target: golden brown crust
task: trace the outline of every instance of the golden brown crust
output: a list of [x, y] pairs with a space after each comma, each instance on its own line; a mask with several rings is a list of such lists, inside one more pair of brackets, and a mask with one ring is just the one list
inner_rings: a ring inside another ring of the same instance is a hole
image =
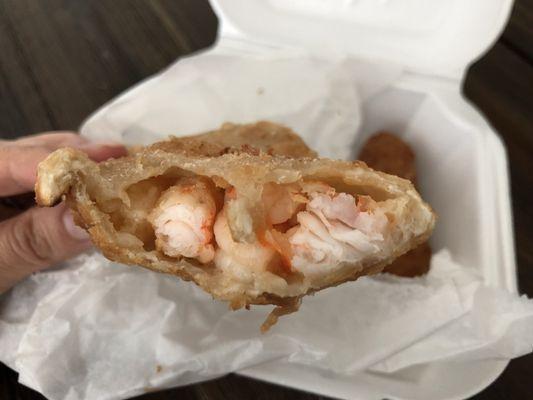
[[[314, 155], [297, 136], [288, 129], [269, 123], [262, 123], [241, 126], [226, 125], [219, 131], [180, 139], [176, 138], [140, 149], [125, 157], [96, 164], [80, 152], [69, 148], [57, 150], [40, 164], [36, 189], [38, 204], [49, 207], [64, 197], [74, 213], [76, 222], [88, 230], [96, 246], [111, 260], [132, 265], [139, 265], [154, 271], [176, 275], [187, 281], [193, 281], [216, 298], [230, 302], [232, 309], [255, 304], [274, 304], [282, 308], [273, 313], [271, 321], [293, 307], [303, 295], [356, 279], [360, 276], [380, 272], [384, 266], [428, 237], [434, 225], [434, 216], [430, 208], [421, 199], [409, 181], [372, 170], [363, 163], [313, 158], [288, 158]], [[344, 264], [334, 273], [319, 279], [310, 279], [297, 283], [288, 282], [284, 278], [267, 272], [264, 278], [256, 277], [253, 283], [237, 281], [211, 264], [203, 265], [192, 259], [170, 258], [140, 240], [121, 218], [134, 210], [138, 201], [133, 195], [132, 186], [150, 180], [157, 187], [182, 175], [200, 175], [211, 179], [220, 187], [233, 186], [239, 195], [239, 201], [229, 202], [227, 206], [228, 223], [235, 240], [247, 241], [263, 228], [264, 218], [261, 199], [262, 185], [271, 182], [283, 184], [306, 180], [321, 180], [343, 191], [360, 194], [369, 194], [387, 204], [391, 224], [393, 247], [389, 253], [364, 260], [357, 264]]]
[[220, 129], [197, 135], [181, 137], [157, 143], [150, 147], [154, 150], [161, 150], [173, 153], [181, 152], [200, 157], [214, 157], [229, 153], [248, 153], [256, 156], [261, 152], [266, 154], [293, 157], [317, 157], [316, 153], [308, 147], [302, 139], [291, 130], [284, 126], [265, 121], [261, 121], [256, 123], [243, 125], [224, 123]]
[[431, 248], [428, 242], [423, 242], [418, 246], [399, 257], [386, 267], [383, 272], [385, 272], [404, 277], [414, 277], [423, 275], [429, 272], [432, 253]]
[[397, 136], [387, 132], [378, 132], [370, 137], [363, 146], [359, 155], [359, 160], [363, 161], [370, 167], [376, 170], [401, 177], [410, 181], [416, 186], [416, 175], [415, 156], [413, 151], [409, 145]]

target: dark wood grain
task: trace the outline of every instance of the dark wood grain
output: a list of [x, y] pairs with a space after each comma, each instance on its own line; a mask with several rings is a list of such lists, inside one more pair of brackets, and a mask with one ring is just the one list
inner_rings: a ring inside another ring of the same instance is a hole
[[[35, 132], [58, 129], [76, 129], [92, 111], [133, 84], [163, 68], [175, 59], [213, 43], [217, 26], [216, 18], [205, 0], [85, 0], [0, 0], [0, 138], [12, 138]], [[520, 290], [533, 298], [533, 192], [533, 4], [533, 0], [518, 0], [515, 5], [509, 25], [494, 48], [470, 68], [464, 87], [465, 94], [488, 118], [505, 141], [509, 156]], [[231, 375], [210, 382], [144, 395], [137, 398], [144, 400], [183, 399], [318, 399], [322, 397]], [[498, 381], [473, 398], [477, 400], [518, 399], [533, 398], [533, 355], [513, 360]], [[0, 364], [0, 399], [44, 399], [41, 395], [17, 383], [17, 373]]]
[[54, 0], [46, 1], [22, 0], [1, 0], [0, 5], [0, 97], [2, 116], [0, 120], [0, 133], [4, 138], [53, 129], [76, 129], [89, 114], [104, 103], [143, 78], [153, 74], [181, 56], [208, 45], [214, 41], [217, 25], [216, 18], [205, 1], [112, 0], [102, 1]]
[[533, 36], [533, 0], [521, 0], [515, 2], [509, 22], [501, 38], [500, 42], [504, 44], [514, 52], [524, 58], [529, 64], [533, 64], [533, 42], [531, 39]]

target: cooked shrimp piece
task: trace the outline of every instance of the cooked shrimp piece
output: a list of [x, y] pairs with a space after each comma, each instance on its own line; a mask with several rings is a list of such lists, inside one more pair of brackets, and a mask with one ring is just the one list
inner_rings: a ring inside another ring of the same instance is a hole
[[292, 252], [291, 267], [295, 270], [309, 276], [329, 273], [344, 262], [356, 262], [367, 256], [377, 253], [384, 238], [383, 234], [387, 224], [387, 219], [384, 213], [374, 204], [373, 200], [365, 198], [364, 202], [366, 206], [365, 211], [352, 195], [344, 193], [336, 194], [330, 190], [319, 192], [313, 192], [309, 193], [310, 200], [305, 210], [297, 214], [298, 225], [290, 229], [287, 233]]
[[197, 259], [202, 263], [207, 263], [213, 260], [215, 252], [212, 242], [213, 238], [213, 227], [217, 210], [214, 188], [208, 181], [199, 177], [186, 177], [179, 180], [175, 185], [164, 191], [159, 199], [155, 208], [148, 217], [154, 229], [156, 238], [156, 248], [172, 258], [180, 256]]
[[303, 203], [307, 201], [305, 198], [300, 195], [298, 197], [298, 189], [296, 185], [277, 185], [279, 184], [267, 183], [263, 189], [263, 203], [266, 210], [267, 219], [267, 223], [274, 225], [281, 224], [291, 219], [300, 208]]
[[328, 223], [329, 220], [337, 220], [351, 227], [355, 227], [356, 222], [359, 212], [357, 208], [355, 199], [353, 196], [343, 193], [331, 196], [326, 194], [318, 193], [313, 193], [307, 208], [321, 218], [324, 223]]
[[[327, 274], [345, 263], [357, 262], [365, 257], [379, 252], [380, 246], [384, 240], [384, 233], [388, 220], [376, 202], [367, 196], [354, 196], [347, 193], [336, 193], [335, 188], [321, 181], [307, 181], [299, 184], [284, 185], [268, 184], [263, 188], [263, 202], [265, 209], [268, 228], [261, 239], [268, 249], [274, 249], [279, 255], [285, 270], [311, 275]], [[233, 253], [233, 249], [227, 251]]]
[[[319, 193], [315, 193], [310, 195], [312, 199], [307, 206], [307, 210], [315, 214], [326, 226], [331, 227], [337, 226], [337, 230], [342, 228], [334, 221], [339, 222], [351, 228], [354, 228], [368, 236], [377, 239], [382, 239], [381, 233], [387, 222], [386, 216], [375, 207], [375, 202], [367, 196], [360, 196], [359, 203], [351, 194], [341, 193], [332, 196]], [[373, 211], [377, 211], [377, 214]]]
[[219, 248], [217, 251], [217, 256], [215, 261], [218, 266], [222, 266], [232, 262], [238, 263], [240, 266], [247, 267], [251, 269], [256, 269], [265, 270], [275, 255], [275, 251], [272, 247], [265, 246], [258, 242], [252, 243], [240, 243], [235, 241], [232, 236], [226, 217], [225, 208], [217, 216], [214, 226], [214, 233], [217, 244]]

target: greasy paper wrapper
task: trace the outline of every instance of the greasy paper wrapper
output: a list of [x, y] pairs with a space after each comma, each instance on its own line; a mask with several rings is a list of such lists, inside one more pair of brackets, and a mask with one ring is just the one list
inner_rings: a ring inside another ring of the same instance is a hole
[[[3, 296], [0, 305], [0, 359], [20, 373], [20, 381], [52, 399], [121, 399], [159, 388], [189, 384], [267, 363], [282, 363], [313, 368], [321, 374], [349, 376], [365, 370], [387, 374], [409, 366], [438, 361], [460, 361], [513, 358], [531, 351], [533, 326], [533, 302], [501, 289], [484, 286], [475, 266], [457, 265], [446, 248], [434, 255], [429, 275], [412, 279], [385, 275], [364, 278], [306, 297], [299, 312], [283, 318], [265, 335], [258, 328], [272, 307], [261, 306], [234, 312], [190, 283], [166, 275], [112, 263], [96, 252], [85, 254], [56, 269], [34, 275]], [[324, 157], [350, 158], [361, 118], [360, 106], [399, 76], [400, 69], [344, 60], [322, 61], [298, 54], [274, 53], [265, 58], [250, 53], [245, 60], [228, 49], [219, 49], [179, 61], [157, 77], [132, 90], [91, 119], [81, 133], [96, 140], [119, 140], [128, 144], [149, 143], [172, 134], [190, 134], [215, 128], [226, 121], [245, 123], [265, 119], [289, 125]]]

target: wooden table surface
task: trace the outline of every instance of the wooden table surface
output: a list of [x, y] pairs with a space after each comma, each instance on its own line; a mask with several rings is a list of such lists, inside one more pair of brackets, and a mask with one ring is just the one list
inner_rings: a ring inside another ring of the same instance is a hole
[[[76, 129], [87, 115], [107, 101], [140, 80], [158, 71], [179, 57], [211, 44], [215, 39], [217, 20], [206, 0], [84, 0], [0, 0], [0, 137], [6, 139], [46, 130]], [[510, 21], [502, 36], [488, 53], [470, 68], [464, 86], [465, 95], [484, 113], [505, 141], [509, 154], [520, 291], [533, 297], [533, 21], [533, 0], [517, 0]], [[183, 399], [317, 399], [321, 397], [231, 375], [214, 381], [141, 396], [142, 400]], [[473, 398], [479, 400], [533, 398], [533, 356], [529, 355], [512, 361], [503, 374], [488, 388]], [[0, 363], [0, 399], [43, 399], [40, 395], [16, 382], [17, 374]]]

